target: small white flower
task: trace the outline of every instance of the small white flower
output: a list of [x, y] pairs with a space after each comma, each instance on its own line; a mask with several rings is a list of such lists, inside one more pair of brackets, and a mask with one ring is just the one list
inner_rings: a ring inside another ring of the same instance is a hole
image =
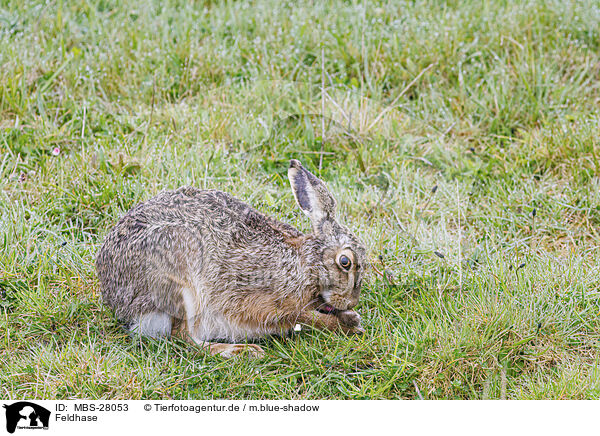
[[58, 156], [60, 153], [60, 149], [59, 147], [55, 147], [52, 151], [53, 152], [51, 152], [53, 156]]

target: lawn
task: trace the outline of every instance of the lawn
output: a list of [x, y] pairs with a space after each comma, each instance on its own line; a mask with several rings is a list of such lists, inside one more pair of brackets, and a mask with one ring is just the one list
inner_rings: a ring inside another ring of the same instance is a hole
[[[268, 0], [230, 2], [63, 0], [38, 1], [0, 0], [0, 398], [87, 399], [463, 399], [600, 398], [600, 116], [600, 2], [549, 1], [300, 2]], [[102, 303], [94, 268], [95, 255], [107, 232], [130, 207], [162, 191], [185, 185], [226, 190], [264, 212], [309, 232], [310, 224], [296, 205], [285, 173], [292, 157], [324, 179], [338, 200], [340, 219], [366, 243], [372, 265], [358, 307], [367, 333], [359, 338], [307, 329], [292, 337], [266, 339], [264, 359], [211, 357], [179, 340], [153, 340], [130, 337]]]

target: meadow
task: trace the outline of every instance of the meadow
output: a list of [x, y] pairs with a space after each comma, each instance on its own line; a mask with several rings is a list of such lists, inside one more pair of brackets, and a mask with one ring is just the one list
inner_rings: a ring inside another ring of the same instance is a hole
[[[276, 1], [216, 1], [0, 0], [0, 397], [8, 399], [596, 399], [600, 398], [600, 138], [600, 1]], [[372, 266], [358, 306], [367, 333], [359, 337], [306, 329], [293, 337], [266, 339], [264, 359], [215, 358], [178, 340], [148, 340], [128, 336], [101, 301], [93, 262], [106, 233], [130, 207], [164, 190], [186, 185], [226, 190], [264, 212], [309, 232], [309, 222], [296, 206], [286, 176], [289, 159], [297, 158], [324, 180], [337, 198], [340, 218], [367, 244]]]

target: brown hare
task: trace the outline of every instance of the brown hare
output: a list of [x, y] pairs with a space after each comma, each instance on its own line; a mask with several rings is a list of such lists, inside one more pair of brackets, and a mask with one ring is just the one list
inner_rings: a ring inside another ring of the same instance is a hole
[[362, 333], [359, 315], [352, 309], [358, 302], [366, 260], [366, 251], [363, 244], [335, 219], [336, 202], [323, 182], [303, 167], [299, 161], [292, 160], [287, 174], [300, 209], [311, 219], [312, 232], [305, 235], [293, 227], [260, 213], [243, 202], [223, 192], [185, 187], [163, 193], [132, 208], [109, 233], [96, 259], [96, 266], [103, 300], [127, 326], [131, 332], [152, 337], [166, 337], [176, 333], [214, 354], [230, 357], [245, 350], [254, 355], [262, 355], [263, 351], [257, 344], [237, 343], [291, 331], [297, 323], [349, 333]]

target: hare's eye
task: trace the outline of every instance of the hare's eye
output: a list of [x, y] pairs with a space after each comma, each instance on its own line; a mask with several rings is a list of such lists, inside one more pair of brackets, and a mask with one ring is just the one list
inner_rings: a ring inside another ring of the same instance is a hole
[[351, 263], [350, 259], [347, 256], [343, 255], [339, 257], [339, 263], [341, 267], [347, 270], [349, 270]]

